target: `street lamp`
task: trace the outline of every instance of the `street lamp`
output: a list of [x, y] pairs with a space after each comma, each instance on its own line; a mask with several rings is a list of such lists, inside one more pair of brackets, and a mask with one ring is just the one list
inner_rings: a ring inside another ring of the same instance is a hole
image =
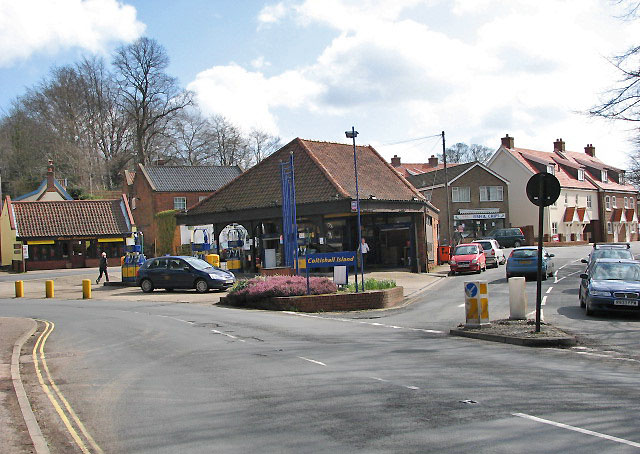
[[[356, 145], [355, 140], [358, 134], [358, 133], [352, 125], [352, 130], [345, 132], [346, 137], [353, 139], [353, 145], [354, 167], [356, 191], [357, 213], [357, 220], [358, 242], [357, 250], [359, 251], [359, 256], [361, 267], [361, 278], [362, 292], [364, 292], [364, 265], [362, 249], [361, 224], [360, 204], [358, 184], [357, 157], [356, 159]], [[356, 292], [358, 292], [357, 273], [357, 268], [356, 271]]]

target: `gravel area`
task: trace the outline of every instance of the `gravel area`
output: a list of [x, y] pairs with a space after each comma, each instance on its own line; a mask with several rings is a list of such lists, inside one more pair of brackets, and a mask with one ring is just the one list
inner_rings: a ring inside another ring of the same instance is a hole
[[531, 338], [529, 339], [542, 338], [573, 337], [572, 335], [558, 328], [546, 323], [541, 322], [541, 329], [539, 333], [535, 333], [536, 324], [535, 320], [515, 320], [504, 319], [491, 322], [490, 326], [484, 326], [481, 328], [465, 328], [464, 324], [458, 325], [457, 329], [465, 331], [477, 331], [486, 334], [522, 338]]

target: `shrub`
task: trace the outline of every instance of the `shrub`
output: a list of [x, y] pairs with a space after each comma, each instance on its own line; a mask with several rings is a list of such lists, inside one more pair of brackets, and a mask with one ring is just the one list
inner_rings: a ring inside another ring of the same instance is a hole
[[[380, 290], [394, 288], [396, 287], [396, 282], [393, 280], [379, 280], [372, 278], [367, 278], [364, 282], [365, 286], [365, 290]], [[355, 282], [353, 282], [341, 289], [342, 291], [349, 292], [355, 292]], [[359, 281], [359, 290], [362, 284]]]
[[[303, 296], [307, 294], [307, 287], [306, 278], [302, 276], [276, 276], [264, 277], [261, 276], [247, 280], [239, 280], [230, 290], [227, 297], [231, 302], [248, 302], [273, 297]], [[336, 293], [338, 288], [330, 279], [322, 277], [310, 277], [310, 293], [314, 295]]]

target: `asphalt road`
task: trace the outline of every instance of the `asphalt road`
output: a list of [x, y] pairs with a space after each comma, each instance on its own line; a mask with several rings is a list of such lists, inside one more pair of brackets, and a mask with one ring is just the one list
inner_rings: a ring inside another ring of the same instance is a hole
[[[447, 336], [448, 330], [464, 319], [463, 282], [480, 278], [490, 282], [490, 315], [492, 319], [509, 316], [504, 266], [478, 275], [450, 277], [422, 295], [416, 303], [400, 310], [337, 314], [308, 315], [146, 302], [0, 300], [0, 315], [42, 318], [56, 323], [46, 345], [48, 363], [62, 393], [105, 453], [347, 453], [479, 452], [484, 453], [601, 453], [640, 452], [640, 438], [635, 420], [640, 409], [640, 380], [634, 347], [640, 339], [637, 328], [640, 319], [633, 317], [585, 318], [577, 302], [578, 273], [585, 267], [577, 261], [588, 253], [588, 247], [554, 248], [559, 275], [543, 284], [545, 320], [579, 333], [584, 343], [573, 349], [534, 349]], [[535, 301], [535, 281], [527, 284], [531, 311]], [[41, 416], [53, 424], [55, 414], [47, 414], [43, 407]]]

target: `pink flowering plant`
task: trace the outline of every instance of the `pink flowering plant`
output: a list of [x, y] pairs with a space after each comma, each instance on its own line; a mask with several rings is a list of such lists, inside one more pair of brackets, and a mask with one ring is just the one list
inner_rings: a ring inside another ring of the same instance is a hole
[[[249, 302], [274, 297], [302, 296], [307, 294], [307, 286], [306, 277], [302, 276], [273, 276], [267, 277], [260, 276], [247, 280], [240, 280], [230, 289], [227, 298], [234, 302]], [[337, 287], [330, 279], [322, 277], [310, 277], [310, 294], [316, 295], [321, 294], [329, 294], [337, 292]]]

